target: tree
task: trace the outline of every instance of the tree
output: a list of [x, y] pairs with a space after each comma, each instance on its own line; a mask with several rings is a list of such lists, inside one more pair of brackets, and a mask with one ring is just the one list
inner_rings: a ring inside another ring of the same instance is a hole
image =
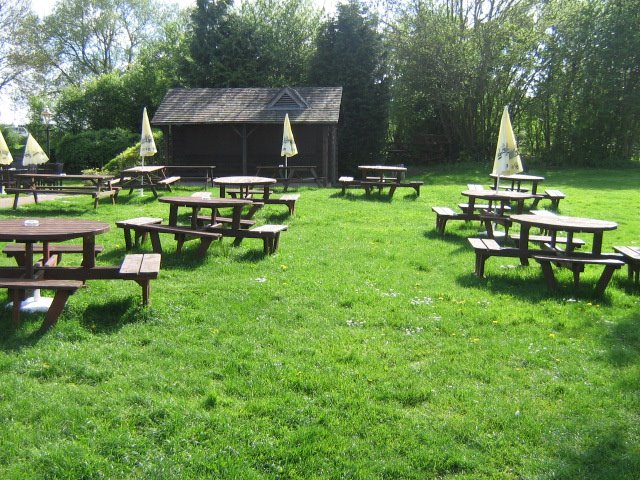
[[38, 65], [43, 73], [48, 75], [54, 85], [79, 85], [84, 79], [110, 73], [116, 70], [123, 71], [132, 64], [137, 53], [143, 44], [153, 38], [154, 29], [153, 25], [157, 22], [156, 12], [160, 11], [151, 0], [59, 0], [52, 14], [44, 19], [41, 26], [42, 33], [35, 42], [34, 49], [39, 52]]
[[30, 50], [25, 46], [25, 39], [30, 27], [35, 21], [35, 16], [30, 13], [28, 0], [0, 0], [0, 91], [20, 78], [30, 68], [26, 59]]
[[190, 53], [184, 64], [182, 77], [193, 87], [250, 87], [296, 85], [302, 81], [308, 60], [313, 47], [313, 41], [320, 14], [313, 9], [309, 0], [257, 0], [253, 2], [243, 2], [239, 10], [233, 9], [231, 0], [198, 0], [192, 15], [192, 30], [189, 37]]
[[338, 132], [338, 144], [341, 167], [346, 171], [354, 170], [357, 165], [374, 161], [378, 162], [387, 138], [389, 98], [388, 70], [386, 60], [387, 56], [380, 34], [377, 30], [377, 18], [369, 13], [365, 7], [352, 0], [351, 3], [338, 5], [337, 18], [329, 19], [319, 33], [315, 54], [311, 60], [308, 81], [313, 86], [343, 86], [342, 109]]
[[531, 103], [532, 108], [543, 121], [539, 128], [540, 134], [539, 151], [547, 160], [578, 165], [596, 165], [626, 162], [637, 153], [640, 135], [640, 35], [637, 27], [640, 22], [640, 0], [591, 1], [551, 1], [544, 11], [544, 19], [549, 26], [540, 54], [544, 69], [536, 86], [536, 94]]
[[446, 139], [444, 143], [450, 147], [449, 155], [453, 158], [463, 157], [487, 160], [494, 150], [500, 117], [504, 105], [511, 104], [513, 113], [518, 113], [522, 101], [530, 90], [536, 69], [532, 53], [537, 46], [537, 25], [530, 0], [497, 0], [490, 2], [475, 1], [469, 2], [417, 2], [414, 9], [405, 9], [394, 26], [390, 38], [393, 47], [394, 83], [393, 123], [396, 128], [396, 136], [403, 142], [418, 143], [429, 133]]

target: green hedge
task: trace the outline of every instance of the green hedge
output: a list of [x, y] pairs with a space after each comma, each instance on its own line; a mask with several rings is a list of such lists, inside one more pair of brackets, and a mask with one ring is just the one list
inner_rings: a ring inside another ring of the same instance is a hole
[[67, 134], [61, 139], [56, 148], [57, 160], [64, 163], [64, 170], [68, 173], [79, 173], [83, 170], [103, 168], [109, 161], [139, 140], [140, 134], [121, 129], [102, 129], [100, 130], [91, 130], [76, 134]]

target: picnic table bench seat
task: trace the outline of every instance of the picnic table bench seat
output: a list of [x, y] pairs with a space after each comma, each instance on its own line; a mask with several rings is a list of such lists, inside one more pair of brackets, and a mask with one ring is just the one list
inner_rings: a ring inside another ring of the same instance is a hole
[[[216, 216], [215, 220], [219, 226], [230, 225], [233, 223], [233, 219], [230, 217], [224, 217]], [[204, 225], [211, 224], [211, 215], [203, 215], [201, 214], [197, 216], [198, 224], [202, 226]], [[256, 224], [256, 220], [242, 218], [240, 221], [240, 228], [250, 228]]]
[[346, 193], [346, 188], [351, 187], [358, 187], [360, 186], [360, 182], [354, 179], [354, 177], [350, 176], [343, 176], [339, 177], [338, 182], [341, 186], [342, 190], [341, 193], [344, 194]]
[[614, 250], [622, 255], [623, 261], [625, 261], [628, 266], [628, 275], [629, 279], [633, 281], [637, 284], [640, 284], [640, 247], [636, 246], [613, 246]]
[[[529, 235], [529, 241], [542, 244], [545, 246], [550, 247], [553, 238], [549, 235]], [[585, 246], [586, 242], [579, 238], [574, 237], [571, 241], [571, 245], [568, 247], [575, 248], [580, 248]], [[568, 238], [566, 237], [559, 236], [555, 238], [555, 243], [562, 244], [568, 244]], [[514, 234], [510, 234], [509, 236], [515, 243], [518, 248], [520, 237], [518, 233]]]
[[0, 278], [0, 288], [7, 288], [13, 303], [12, 308], [12, 322], [14, 328], [18, 328], [20, 324], [20, 310], [22, 301], [25, 299], [26, 291], [41, 289], [56, 291], [51, 305], [45, 314], [42, 326], [40, 328], [40, 332], [44, 332], [53, 326], [62, 312], [69, 296], [80, 288], [84, 287], [84, 282], [80, 280], [54, 279], [34, 278], [36, 279], [12, 278]]
[[[487, 204], [474, 204], [473, 210], [470, 208], [468, 203], [459, 203], [458, 206], [464, 213], [472, 213], [476, 212], [479, 213], [489, 211], [494, 206]], [[505, 205], [500, 208], [504, 211], [511, 211], [511, 207], [509, 205]]]
[[576, 289], [579, 285], [580, 273], [583, 272], [586, 265], [595, 265], [604, 266], [604, 269], [596, 285], [594, 293], [599, 296], [603, 294], [612, 277], [615, 270], [621, 268], [626, 263], [619, 258], [614, 257], [615, 254], [608, 254], [596, 256], [586, 254], [582, 255], [575, 253], [568, 254], [561, 252], [556, 255], [550, 254], [536, 254], [532, 256], [541, 266], [546, 283], [550, 290], [557, 290], [558, 284], [553, 271], [552, 264], [568, 268], [573, 272], [573, 282]]
[[120, 190], [120, 188], [113, 187], [108, 190], [102, 190], [98, 191], [94, 188], [78, 186], [48, 186], [35, 189], [31, 188], [24, 188], [12, 187], [5, 189], [5, 193], [15, 195], [13, 206], [14, 210], [18, 208], [19, 194], [24, 193], [33, 194], [35, 203], [38, 204], [38, 194], [75, 195], [90, 195], [94, 200], [94, 208], [97, 208], [99, 199], [107, 197], [111, 198], [112, 204], [114, 204]]
[[433, 206], [432, 211], [436, 213], [436, 223], [435, 227], [437, 232], [444, 235], [446, 225], [449, 220], [462, 220], [466, 221], [471, 220], [480, 220], [480, 216], [474, 213], [456, 212], [449, 207], [439, 206]]
[[216, 225], [212, 225], [206, 227], [207, 231], [215, 232], [224, 237], [235, 237], [234, 244], [236, 246], [240, 245], [243, 239], [248, 238], [257, 238], [263, 240], [263, 250], [265, 254], [270, 255], [277, 251], [279, 244], [280, 234], [288, 229], [288, 225], [274, 224], [267, 224], [252, 228], [242, 228], [239, 230]]
[[477, 277], [484, 278], [484, 269], [486, 260], [491, 256], [520, 258], [521, 265], [528, 265], [528, 256], [523, 257], [522, 252], [519, 248], [509, 247], [501, 247], [495, 240], [487, 238], [474, 238], [473, 237], [467, 239], [475, 252], [475, 268], [474, 272]]
[[179, 176], [170, 176], [157, 181], [158, 184], [167, 186], [168, 187], [172, 184], [179, 181], [182, 178]]
[[265, 204], [282, 204], [287, 206], [289, 213], [289, 215], [293, 215], [295, 212], [295, 207], [296, 201], [300, 198], [300, 194], [294, 193], [292, 194], [288, 193], [284, 194], [277, 198], [269, 196], [270, 197], [260, 200]]
[[[134, 245], [137, 246], [142, 242], [143, 244], [146, 240], [148, 231], [142, 228], [146, 225], [153, 224], [161, 224], [164, 219], [155, 217], [139, 217], [131, 219], [118, 221], [116, 223], [118, 228], [124, 228], [125, 248], [128, 250], [132, 249]], [[134, 242], [132, 242], [131, 235], [132, 230], [134, 233]]]
[[43, 272], [46, 279], [57, 280], [80, 280], [83, 282], [90, 280], [132, 280], [139, 284], [142, 288], [142, 304], [145, 306], [149, 304], [150, 298], [150, 281], [156, 279], [159, 274], [161, 263], [161, 255], [157, 253], [147, 253], [143, 254], [126, 254], [120, 266], [97, 266], [89, 268], [82, 267], [50, 266], [39, 267], [38, 270]]
[[[58, 259], [62, 260], [62, 254], [83, 254], [83, 244], [51, 243], [49, 246], [49, 253], [58, 255]], [[3, 251], [9, 258], [13, 257], [20, 266], [24, 265], [25, 259], [25, 243], [10, 243], [5, 245]], [[42, 244], [33, 244], [33, 253], [43, 253], [43, 248]], [[103, 245], [94, 245], [95, 257], [104, 250]]]
[[206, 230], [198, 230], [191, 227], [164, 225], [159, 222], [153, 221], [144, 222], [137, 219], [115, 222], [120, 227], [132, 230], [141, 237], [146, 233], [150, 236], [153, 251], [158, 254], [162, 253], [162, 247], [159, 235], [160, 233], [173, 234], [177, 243], [176, 251], [180, 254], [183, 244], [187, 241], [196, 239], [200, 240], [200, 244], [197, 255], [204, 256], [212, 241], [220, 239], [222, 235]]
[[546, 199], [551, 201], [551, 205], [553, 209], [558, 209], [560, 200], [566, 198], [566, 194], [559, 190], [553, 189], [546, 189], [544, 194], [534, 200], [533, 204], [533, 208], [537, 207], [540, 200]]

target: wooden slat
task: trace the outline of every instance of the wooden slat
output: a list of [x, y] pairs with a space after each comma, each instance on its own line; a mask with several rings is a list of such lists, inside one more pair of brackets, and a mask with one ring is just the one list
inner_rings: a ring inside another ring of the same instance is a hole
[[121, 275], [137, 275], [139, 272], [143, 257], [143, 254], [131, 254], [126, 256], [122, 263], [119, 271]]
[[156, 274], [160, 271], [161, 255], [159, 254], [144, 254], [140, 267], [140, 274], [145, 275]]

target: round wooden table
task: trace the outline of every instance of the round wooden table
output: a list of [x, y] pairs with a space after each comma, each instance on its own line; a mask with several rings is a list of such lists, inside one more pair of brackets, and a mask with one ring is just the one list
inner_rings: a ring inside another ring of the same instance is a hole
[[[83, 268], [95, 268], [95, 236], [108, 231], [110, 227], [108, 223], [90, 220], [76, 219], [44, 218], [36, 219], [14, 219], [0, 220], [0, 241], [13, 241], [25, 244], [24, 278], [31, 279], [35, 278], [34, 257], [33, 244], [38, 243], [43, 243], [43, 263], [47, 263], [50, 258], [49, 243], [69, 240], [79, 238], [83, 238]], [[24, 301], [22, 309], [30, 311], [46, 311], [50, 308], [52, 298], [40, 297], [39, 291], [35, 289], [33, 297]]]
[[212, 209], [211, 220], [212, 225], [216, 223], [217, 208], [233, 208], [232, 224], [232, 228], [240, 229], [241, 212], [244, 207], [254, 203], [249, 199], [241, 199], [217, 197], [195, 196], [166, 196], [161, 198], [157, 201], [170, 204], [169, 226], [177, 226], [177, 216], [178, 207], [186, 207], [192, 209], [191, 222], [191, 228], [198, 229], [198, 214], [200, 209], [204, 208], [208, 208]]
[[545, 177], [526, 174], [521, 174], [503, 175], [499, 176], [493, 173], [489, 175], [494, 181], [493, 189], [496, 189], [498, 182], [506, 181], [511, 183], [510, 190], [522, 191], [521, 185], [523, 182], [527, 182], [531, 183], [531, 193], [536, 195], [537, 191], [538, 183], [545, 181]]
[[[516, 212], [521, 214], [524, 209], [524, 201], [528, 199], [533, 199], [537, 198], [537, 195], [529, 192], [521, 192], [509, 190], [505, 191], [487, 190], [467, 190], [462, 192], [462, 195], [467, 196], [469, 199], [468, 207], [470, 211], [473, 211], [476, 199], [481, 199], [493, 202], [500, 202], [502, 207], [509, 202], [516, 202], [517, 204]], [[504, 215], [503, 209], [501, 207], [499, 215]]]
[[606, 231], [615, 230], [618, 226], [616, 222], [596, 219], [555, 215], [542, 215], [524, 214], [522, 215], [512, 215], [510, 218], [521, 225], [520, 238], [520, 245], [526, 246], [528, 242], [529, 231], [531, 227], [538, 227], [544, 230], [549, 230], [554, 238], [558, 231], [567, 232], [567, 245], [571, 247], [573, 234], [577, 232], [589, 233], [593, 234], [592, 255], [601, 255], [603, 233]]
[[238, 189], [240, 198], [249, 198], [254, 192], [251, 190], [257, 187], [263, 187], [263, 198], [268, 198], [270, 193], [270, 189], [269, 187], [278, 181], [274, 178], [254, 176], [227, 176], [214, 178], [212, 182], [220, 187], [220, 197], [226, 197], [226, 188], [229, 187]]
[[[37, 219], [14, 219], [0, 220], [0, 241], [13, 241], [25, 244], [25, 265], [27, 278], [33, 278], [33, 243], [43, 243], [43, 256], [45, 263], [49, 257], [49, 250], [48, 246], [50, 242], [58, 242], [78, 238], [83, 238], [83, 266], [90, 268], [95, 266], [95, 236], [108, 231], [110, 227], [108, 223], [90, 220], [78, 219], [44, 218]], [[28, 225], [29, 222], [37, 222], [37, 225]]]

